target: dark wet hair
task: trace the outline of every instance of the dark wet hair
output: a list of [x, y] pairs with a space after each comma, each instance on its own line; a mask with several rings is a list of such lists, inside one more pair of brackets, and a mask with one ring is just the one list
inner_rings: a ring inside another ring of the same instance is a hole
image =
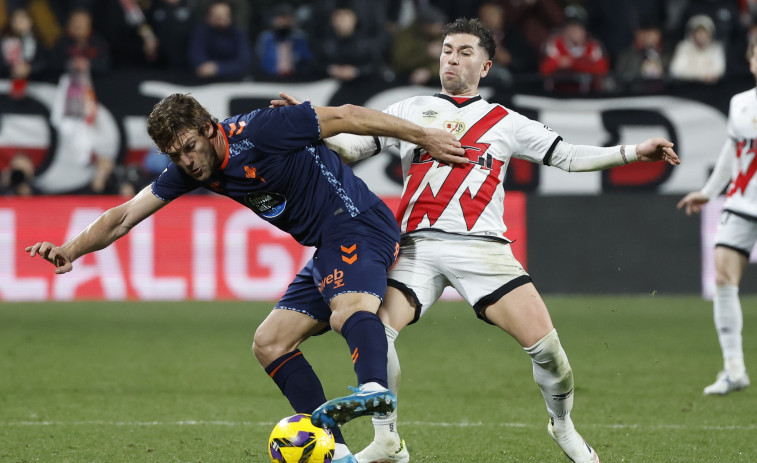
[[459, 18], [445, 26], [442, 33], [442, 40], [449, 35], [462, 34], [468, 34], [473, 35], [479, 38], [479, 46], [483, 48], [487, 53], [490, 60], [494, 55], [496, 46], [493, 34], [483, 22], [477, 18]]

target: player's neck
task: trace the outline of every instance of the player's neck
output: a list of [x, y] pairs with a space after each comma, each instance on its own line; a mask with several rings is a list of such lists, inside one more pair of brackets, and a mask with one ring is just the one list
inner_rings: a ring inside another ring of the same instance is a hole
[[449, 92], [443, 89], [442, 88], [441, 94], [449, 96], [453, 98], [457, 98], [466, 99], [479, 95], [477, 89], [473, 89], [469, 91], [464, 92], [456, 93]]

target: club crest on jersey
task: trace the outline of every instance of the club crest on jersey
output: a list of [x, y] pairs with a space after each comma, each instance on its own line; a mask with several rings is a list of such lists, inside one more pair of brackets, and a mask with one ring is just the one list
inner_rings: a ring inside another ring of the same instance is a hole
[[454, 135], [459, 135], [465, 131], [465, 125], [463, 122], [453, 121], [444, 121], [444, 130], [448, 131]]
[[263, 218], [272, 219], [280, 215], [286, 209], [286, 200], [285, 196], [278, 193], [268, 192], [258, 192], [254, 193], [249, 193], [244, 196], [243, 203]]

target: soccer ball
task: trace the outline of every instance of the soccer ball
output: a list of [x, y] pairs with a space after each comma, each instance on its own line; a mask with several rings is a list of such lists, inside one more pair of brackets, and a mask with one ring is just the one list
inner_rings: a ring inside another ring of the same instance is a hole
[[285, 418], [278, 422], [270, 435], [268, 449], [272, 462], [277, 463], [331, 463], [335, 447], [335, 438], [328, 429], [317, 427], [311, 423], [309, 414], [297, 414]]

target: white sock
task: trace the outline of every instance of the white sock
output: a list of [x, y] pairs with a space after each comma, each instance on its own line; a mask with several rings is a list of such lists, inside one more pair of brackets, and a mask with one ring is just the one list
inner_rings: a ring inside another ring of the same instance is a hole
[[[374, 441], [393, 446], [398, 447], [401, 441], [397, 429], [397, 408], [393, 412], [385, 416], [374, 416], [372, 420], [374, 428]], [[398, 355], [396, 351], [395, 342], [399, 333], [390, 326], [385, 324], [385, 331], [388, 343], [387, 360], [387, 375], [388, 385], [391, 391], [397, 396], [401, 377], [401, 370]]]
[[724, 360], [724, 368], [730, 373], [741, 374], [744, 370], [742, 340], [743, 316], [738, 293], [738, 286], [727, 285], [716, 287], [713, 306], [714, 320]]
[[557, 436], [562, 435], [575, 429], [575, 427], [573, 423], [569, 413], [561, 417], [553, 417], [552, 421], [552, 425], [553, 431]]
[[560, 343], [556, 330], [553, 329], [533, 346], [524, 349], [532, 358], [534, 380], [540, 387], [549, 413], [552, 418], [565, 418], [573, 408], [573, 392], [574, 384], [572, 371], [566, 355]]
[[351, 454], [351, 453], [346, 444], [336, 443], [335, 446], [334, 456], [333, 459], [337, 459], [345, 457]]

